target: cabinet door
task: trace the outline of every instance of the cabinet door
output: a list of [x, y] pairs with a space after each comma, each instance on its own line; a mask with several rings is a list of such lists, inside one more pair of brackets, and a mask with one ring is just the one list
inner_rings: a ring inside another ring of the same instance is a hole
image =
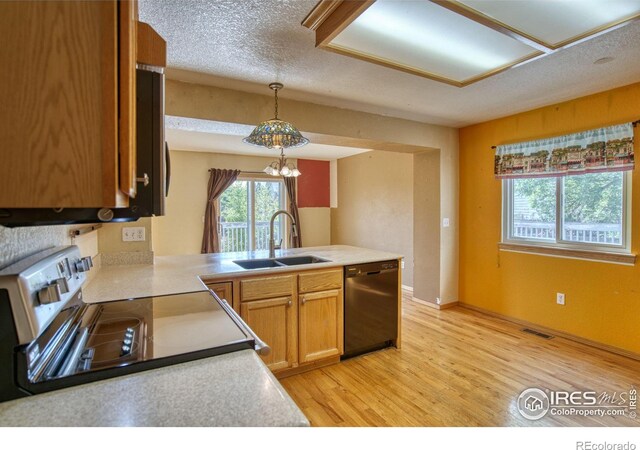
[[0, 141], [3, 147], [0, 168], [0, 208], [112, 207], [127, 206], [129, 201], [120, 189], [119, 175], [118, 78], [120, 64], [119, 47], [125, 44], [118, 32], [119, 19], [118, 1], [50, 1], [0, 2], [0, 100]]
[[[130, 197], [135, 197], [137, 192], [136, 171], [136, 62], [137, 0], [122, 0], [118, 2], [119, 32], [119, 132], [119, 178], [121, 191]], [[144, 174], [140, 174], [141, 179]]]
[[272, 371], [294, 367], [297, 365], [297, 317], [296, 304], [291, 296], [241, 303], [241, 316], [253, 331], [266, 343], [272, 348], [270, 354], [261, 358]]
[[309, 362], [333, 356], [341, 355], [343, 351], [343, 300], [342, 289], [306, 294], [301, 294], [299, 298], [300, 305], [299, 310], [299, 357], [300, 363]]
[[216, 295], [221, 299], [226, 300], [229, 305], [233, 305], [232, 282], [222, 282], [220, 283], [208, 283], [207, 286], [209, 289], [213, 290]]

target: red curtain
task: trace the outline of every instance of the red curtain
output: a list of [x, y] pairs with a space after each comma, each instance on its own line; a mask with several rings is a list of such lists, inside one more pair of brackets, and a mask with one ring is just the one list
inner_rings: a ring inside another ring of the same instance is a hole
[[216, 201], [228, 187], [232, 185], [240, 175], [241, 171], [237, 170], [219, 169], [209, 169], [210, 175], [208, 186], [207, 201], [205, 215], [203, 239], [201, 249], [201, 253], [216, 253], [220, 252], [220, 240], [218, 232], [218, 212], [216, 209]]

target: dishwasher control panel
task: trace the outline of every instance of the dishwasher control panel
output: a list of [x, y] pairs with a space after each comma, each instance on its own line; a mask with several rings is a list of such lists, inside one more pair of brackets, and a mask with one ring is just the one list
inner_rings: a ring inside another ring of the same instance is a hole
[[381, 271], [398, 270], [399, 266], [398, 260], [392, 260], [388, 261], [375, 262], [353, 266], [345, 266], [345, 274], [346, 278], [355, 276], [379, 273]]

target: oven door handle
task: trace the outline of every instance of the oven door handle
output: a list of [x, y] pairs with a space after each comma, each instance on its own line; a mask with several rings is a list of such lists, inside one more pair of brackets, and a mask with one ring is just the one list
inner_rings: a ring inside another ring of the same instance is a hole
[[85, 346], [89, 337], [89, 331], [86, 327], [81, 330], [76, 338], [65, 363], [61, 370], [57, 375], [59, 377], [64, 377], [76, 373], [78, 366], [80, 363], [80, 358], [85, 349]]
[[254, 349], [259, 355], [266, 356], [271, 353], [271, 349], [268, 344], [261, 340], [255, 333], [237, 313], [228, 303], [226, 300], [220, 298], [213, 290], [209, 289], [209, 291], [236, 324], [238, 326], [247, 334], [251, 336], [254, 340]]

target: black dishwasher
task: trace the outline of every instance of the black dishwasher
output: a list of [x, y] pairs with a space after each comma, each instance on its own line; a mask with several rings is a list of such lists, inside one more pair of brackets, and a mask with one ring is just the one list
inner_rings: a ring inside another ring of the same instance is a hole
[[343, 359], [392, 345], [393, 341], [397, 338], [398, 328], [398, 260], [387, 261], [370, 263], [345, 267], [345, 308], [344, 312], [345, 324], [344, 351]]

